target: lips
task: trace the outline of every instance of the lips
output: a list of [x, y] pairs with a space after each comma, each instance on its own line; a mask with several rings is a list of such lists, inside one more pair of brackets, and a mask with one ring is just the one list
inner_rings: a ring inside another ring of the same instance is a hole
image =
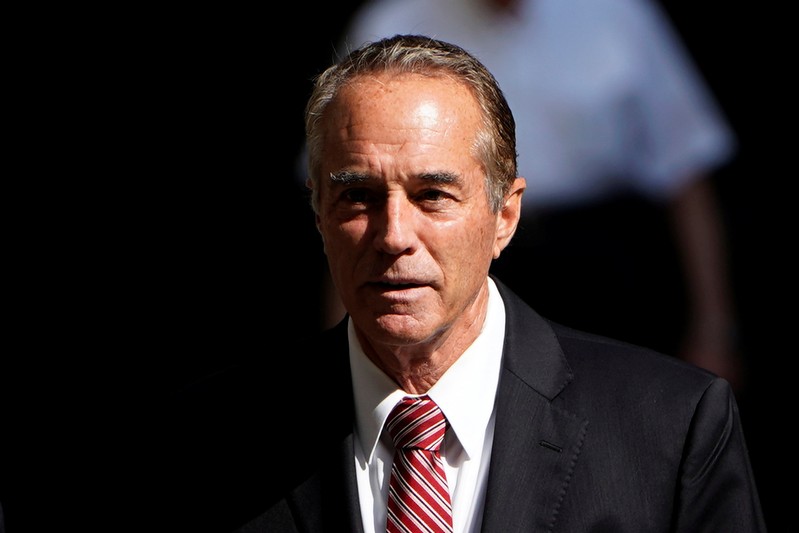
[[421, 268], [400, 268], [395, 264], [387, 268], [372, 271], [367, 278], [367, 285], [383, 291], [397, 291], [420, 288], [425, 288], [433, 286], [433, 277], [425, 275]]
[[404, 287], [408, 286], [417, 287], [420, 285], [426, 285], [428, 284], [418, 279], [412, 278], [391, 278], [383, 277], [372, 282], [378, 285], [384, 285], [388, 287]]
[[382, 292], [402, 291], [426, 287], [430, 287], [430, 282], [424, 279], [417, 277], [405, 276], [387, 273], [384, 273], [375, 277], [368, 282], [369, 286]]
[[409, 280], [381, 280], [373, 282], [374, 285], [384, 287], [387, 289], [395, 289], [414, 288], [426, 285], [428, 284], [422, 282]]

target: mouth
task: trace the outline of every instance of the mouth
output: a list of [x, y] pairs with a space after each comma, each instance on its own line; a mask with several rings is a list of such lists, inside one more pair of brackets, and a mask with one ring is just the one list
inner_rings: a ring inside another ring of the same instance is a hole
[[400, 291], [424, 287], [428, 287], [430, 284], [419, 278], [415, 277], [392, 276], [387, 274], [374, 278], [369, 285], [381, 291]]
[[377, 287], [382, 288], [385, 290], [398, 290], [416, 288], [426, 286], [426, 284], [418, 282], [409, 281], [389, 280], [383, 280], [371, 283]]

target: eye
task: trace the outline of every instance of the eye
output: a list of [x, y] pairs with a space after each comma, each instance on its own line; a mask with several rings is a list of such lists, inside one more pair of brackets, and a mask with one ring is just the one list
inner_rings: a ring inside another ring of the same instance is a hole
[[350, 203], [367, 203], [373, 200], [374, 196], [368, 189], [362, 188], [351, 188], [343, 192], [342, 197], [345, 200]]
[[421, 202], [439, 202], [449, 197], [449, 195], [443, 191], [438, 189], [426, 189], [420, 193], [417, 197]]

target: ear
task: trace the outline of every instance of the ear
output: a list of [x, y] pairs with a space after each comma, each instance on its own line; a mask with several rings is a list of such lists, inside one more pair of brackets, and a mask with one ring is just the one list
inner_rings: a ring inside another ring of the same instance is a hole
[[526, 188], [526, 180], [522, 177], [517, 177], [507, 195], [502, 209], [497, 215], [497, 226], [496, 239], [494, 245], [493, 255], [494, 259], [498, 258], [503, 250], [510, 242], [517, 228], [521, 212], [521, 201], [523, 193]]

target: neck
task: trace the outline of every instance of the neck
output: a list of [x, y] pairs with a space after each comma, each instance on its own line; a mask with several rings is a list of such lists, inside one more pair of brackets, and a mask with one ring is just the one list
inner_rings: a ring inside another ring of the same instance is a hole
[[462, 317], [457, 322], [424, 342], [407, 345], [376, 343], [364, 335], [362, 331], [356, 327], [359, 341], [367, 357], [379, 368], [396, 382], [401, 389], [410, 394], [423, 394], [430, 390], [480, 334], [487, 314], [487, 290], [473, 317], [466, 320]]

